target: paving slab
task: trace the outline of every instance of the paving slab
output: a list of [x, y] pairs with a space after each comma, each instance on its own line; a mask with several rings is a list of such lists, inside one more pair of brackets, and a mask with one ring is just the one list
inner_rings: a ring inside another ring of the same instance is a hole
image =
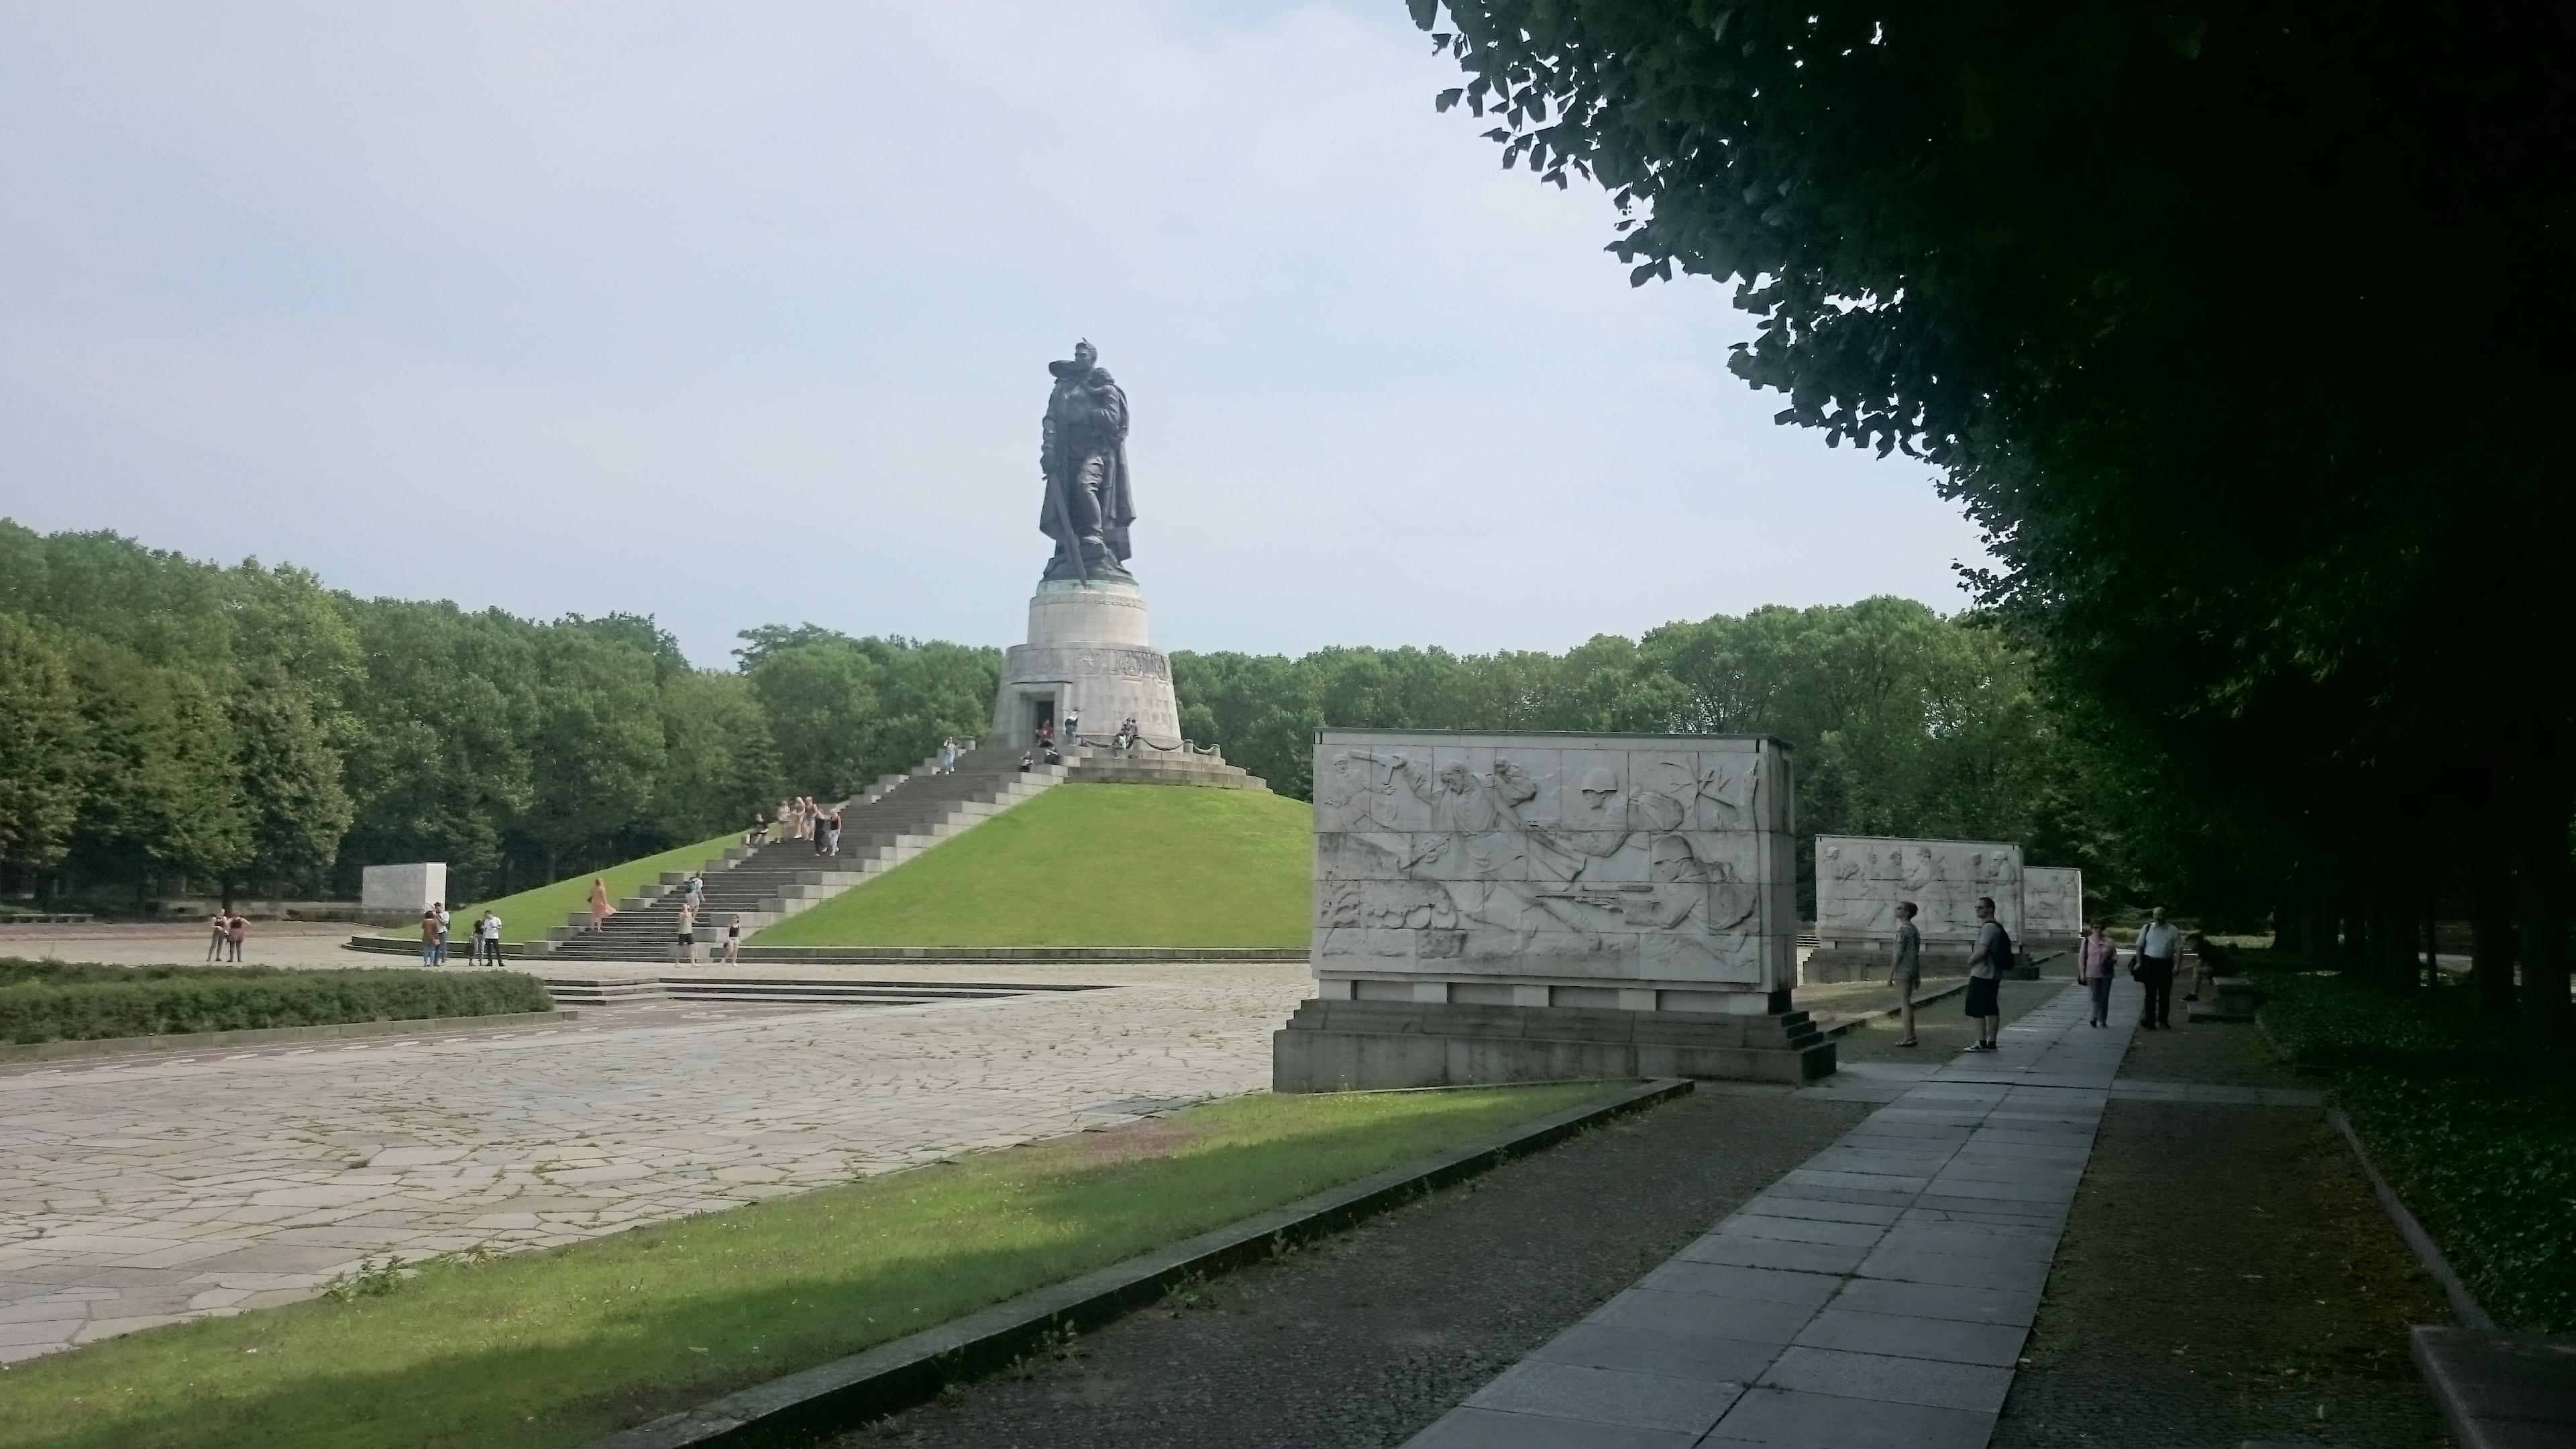
[[19, 1358], [154, 1323], [295, 1300], [368, 1257], [543, 1247], [998, 1146], [1128, 1121], [1168, 1106], [1260, 1088], [1270, 1080], [1270, 1034], [1313, 985], [1297, 963], [906, 967], [907, 979], [982, 979], [1115, 987], [908, 1006], [778, 1010], [677, 1002], [585, 1013], [581, 1029], [450, 1034], [367, 1042], [363, 1051], [301, 1047], [0, 1068], [0, 1360]]
[[1851, 1086], [1895, 1094], [1854, 1129], [1410, 1441], [1410, 1447], [1666, 1442], [1589, 1435], [1688, 1434], [1696, 1445], [1812, 1446], [1816, 1449], [1983, 1449], [2003, 1404], [2134, 1023], [2092, 1030], [2088, 994], [2072, 987], [2003, 1030], [1998, 1048], [1923, 1069], [1882, 1067], [1841, 1088], [1831, 1081], [1805, 1092], [1831, 1098]]

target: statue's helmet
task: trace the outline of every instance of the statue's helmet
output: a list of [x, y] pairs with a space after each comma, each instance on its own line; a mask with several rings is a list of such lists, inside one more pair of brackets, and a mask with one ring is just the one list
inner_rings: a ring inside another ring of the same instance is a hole
[[1586, 772], [1579, 786], [1579, 792], [1596, 808], [1608, 805], [1619, 792], [1617, 777], [1606, 767], [1596, 766]]

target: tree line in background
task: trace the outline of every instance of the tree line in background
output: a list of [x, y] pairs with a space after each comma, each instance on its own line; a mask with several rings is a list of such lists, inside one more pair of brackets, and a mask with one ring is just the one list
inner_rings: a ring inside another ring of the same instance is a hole
[[1466, 657], [1435, 649], [1328, 649], [1296, 659], [1224, 653], [1174, 655], [1184, 734], [1223, 742], [1227, 757], [1287, 793], [1311, 797], [1312, 732], [1325, 727], [1773, 735], [1794, 748], [1802, 908], [1812, 914], [1812, 838], [1820, 833], [2023, 841], [2033, 864], [2084, 866], [2090, 893], [2106, 904], [2151, 889], [2165, 860], [2139, 816], [2139, 793], [2055, 716], [2040, 692], [2033, 660], [1984, 618], [1943, 618], [1916, 601], [1881, 596], [1845, 606], [1774, 607], [1655, 628], [1637, 640], [1605, 635], [1562, 654], [1517, 651]]
[[[626, 616], [537, 622], [445, 604], [351, 598], [292, 568], [211, 566], [105, 534], [37, 534], [0, 522], [0, 891], [111, 906], [192, 895], [351, 896], [363, 864], [443, 859], [460, 898], [487, 897], [728, 831], [788, 791], [836, 799], [984, 728], [998, 681], [999, 651], [772, 625], [745, 632], [735, 670], [694, 669], [652, 620]], [[2101, 771], [2042, 701], [2031, 659], [1985, 622], [1882, 597], [1847, 606], [1770, 609], [1593, 641], [1564, 653], [1346, 648], [1290, 657], [1178, 652], [1172, 661], [1185, 732], [1300, 798], [1310, 796], [1311, 736], [1321, 726], [1773, 734], [1797, 748], [1801, 830], [2024, 840], [2038, 863], [2082, 864], [2103, 892], [2144, 885], [2114, 823], [2127, 796], [2094, 788]]]
[[742, 826], [788, 791], [836, 799], [931, 752], [945, 733], [972, 734], [988, 715], [1000, 662], [996, 651], [775, 626], [746, 633], [738, 670], [694, 669], [651, 619], [621, 616], [542, 623], [440, 603], [355, 599], [292, 567], [217, 567], [98, 533], [40, 535], [0, 520], [0, 892], [119, 905], [183, 895], [354, 896], [363, 864], [443, 859], [460, 898], [497, 894]]

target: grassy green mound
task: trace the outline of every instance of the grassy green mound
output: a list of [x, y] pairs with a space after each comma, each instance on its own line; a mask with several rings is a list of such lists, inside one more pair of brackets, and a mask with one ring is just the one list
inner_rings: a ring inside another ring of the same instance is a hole
[[128, 967], [0, 959], [0, 1040], [18, 1044], [375, 1021], [475, 1016], [549, 1010], [552, 1003], [536, 979], [516, 972], [431, 972], [382, 970], [284, 971], [263, 967]]
[[[665, 872], [696, 869], [741, 841], [738, 832], [629, 861], [494, 900], [452, 908], [452, 950], [461, 957], [470, 942], [470, 924], [488, 907], [502, 916], [504, 943], [521, 943], [544, 939], [548, 929], [564, 925], [568, 916], [587, 910], [590, 885], [594, 877], [604, 877], [613, 902], [631, 896]], [[395, 926], [385, 933], [406, 939], [416, 939], [416, 927]]]
[[474, 1449], [499, 1445], [571, 1449], [612, 1431], [940, 1323], [981, 1307], [1578, 1103], [1603, 1089], [1576, 1085], [1438, 1092], [1242, 1097], [1119, 1128], [986, 1154], [644, 1228], [544, 1253], [437, 1260], [409, 1278], [379, 1262], [315, 1301], [146, 1331], [13, 1365], [0, 1380], [0, 1444], [36, 1449]]
[[1293, 947], [1306, 944], [1311, 910], [1311, 806], [1264, 792], [1150, 785], [1066, 784], [973, 828], [868, 883], [757, 934], [753, 944], [801, 946], [1182, 946]]

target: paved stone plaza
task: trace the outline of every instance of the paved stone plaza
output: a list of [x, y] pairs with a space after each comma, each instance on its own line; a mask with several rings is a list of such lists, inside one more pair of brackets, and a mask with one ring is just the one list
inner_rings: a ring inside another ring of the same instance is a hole
[[1106, 984], [1116, 989], [917, 1006], [778, 1011], [671, 1003], [590, 1013], [562, 1029], [447, 1034], [209, 1054], [0, 1068], [0, 1362], [188, 1317], [296, 1300], [368, 1255], [547, 1246], [939, 1158], [1120, 1121], [1173, 1101], [1244, 1092], [1268, 1084], [1271, 1032], [1313, 987], [1305, 965], [1292, 963], [1089, 967], [904, 967], [906, 980]]

